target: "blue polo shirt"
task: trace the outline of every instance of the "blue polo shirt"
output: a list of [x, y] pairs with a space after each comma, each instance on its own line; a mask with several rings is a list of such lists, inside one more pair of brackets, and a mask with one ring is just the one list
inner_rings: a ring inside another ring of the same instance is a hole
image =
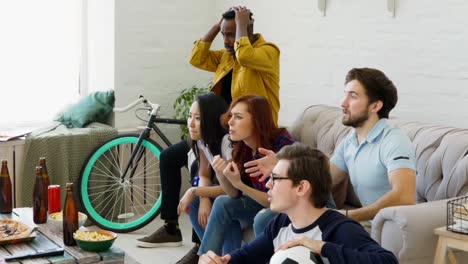
[[359, 145], [355, 129], [342, 141], [336, 149], [331, 161], [337, 167], [348, 174], [356, 194], [360, 200], [362, 205], [366, 206], [374, 202], [386, 193], [392, 188], [389, 182], [388, 175], [391, 171], [398, 169], [407, 168], [415, 170], [415, 156], [414, 149], [410, 140], [400, 129], [392, 127], [388, 124], [387, 119], [382, 118], [376, 123], [367, 136]]

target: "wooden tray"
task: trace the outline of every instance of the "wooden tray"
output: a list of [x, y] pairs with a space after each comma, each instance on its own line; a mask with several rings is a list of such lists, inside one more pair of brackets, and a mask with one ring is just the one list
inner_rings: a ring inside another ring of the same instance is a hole
[[47, 256], [62, 255], [64, 254], [64, 248], [56, 243], [52, 240], [39, 231], [35, 231], [36, 235], [34, 240], [27, 242], [3, 245], [0, 246], [0, 256], [8, 261], [29, 258], [35, 258]]
[[28, 242], [34, 240], [36, 238], [37, 234], [36, 232], [32, 232], [29, 237], [14, 239], [0, 241], [0, 245], [13, 244], [21, 243], [24, 242]]
[[2, 227], [5, 225], [11, 225], [11, 224], [19, 226], [27, 229], [23, 231], [23, 233], [19, 234], [23, 237], [9, 238], [5, 240], [0, 240], [0, 245], [9, 244], [13, 244], [30, 241], [34, 239], [36, 237], [36, 233], [35, 233], [37, 226], [34, 224], [28, 223], [26, 220], [26, 224], [24, 221], [20, 221], [20, 219], [11, 219], [5, 218], [2, 216], [0, 220], [0, 227]]

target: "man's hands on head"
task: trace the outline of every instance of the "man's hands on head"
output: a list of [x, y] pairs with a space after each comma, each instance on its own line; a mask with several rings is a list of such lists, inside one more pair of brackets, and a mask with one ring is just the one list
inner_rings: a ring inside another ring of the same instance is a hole
[[268, 177], [269, 177], [275, 166], [277, 162], [276, 155], [273, 151], [262, 148], [259, 148], [258, 151], [261, 155], [264, 155], [264, 157], [256, 160], [250, 161], [244, 164], [245, 169], [246, 173], [249, 173], [250, 177], [257, 177], [261, 176], [260, 180], [258, 181], [262, 182]]
[[253, 19], [250, 18], [251, 14], [250, 9], [249, 9], [244, 6], [235, 6], [231, 8], [231, 9], [235, 11], [236, 15], [235, 14], [235, 19], [236, 25], [243, 27], [247, 27], [249, 24], [253, 23]]
[[217, 255], [212, 251], [208, 251], [207, 253], [201, 255], [198, 263], [201, 264], [224, 264], [228, 263], [231, 257], [229, 254], [225, 255], [221, 257]]

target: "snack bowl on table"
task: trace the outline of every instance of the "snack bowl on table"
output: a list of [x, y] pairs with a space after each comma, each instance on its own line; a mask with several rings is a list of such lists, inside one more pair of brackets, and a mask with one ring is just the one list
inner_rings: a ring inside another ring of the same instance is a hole
[[[48, 222], [52, 223], [53, 226], [58, 229], [61, 230], [63, 229], [63, 218], [62, 211], [54, 213], [53, 213], [48, 216]], [[78, 215], [78, 228], [79, 228], [84, 225], [87, 219], [87, 215], [83, 213], [79, 212]]]
[[100, 252], [108, 250], [112, 245], [117, 238], [117, 234], [113, 232], [104, 230], [77, 230], [73, 235], [74, 238], [78, 246], [83, 250], [93, 252]]

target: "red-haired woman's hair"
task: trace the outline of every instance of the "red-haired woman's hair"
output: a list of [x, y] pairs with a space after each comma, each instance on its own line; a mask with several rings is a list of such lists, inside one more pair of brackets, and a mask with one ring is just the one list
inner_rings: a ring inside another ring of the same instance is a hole
[[[225, 114], [221, 118], [222, 125], [228, 128], [229, 127], [228, 122], [232, 115], [231, 114], [233, 107], [240, 103], [244, 103], [247, 107], [247, 111], [251, 116], [253, 131], [253, 136], [258, 147], [269, 149], [273, 149], [273, 145], [278, 135], [284, 130], [277, 127], [273, 119], [272, 110], [270, 104], [267, 99], [261, 96], [251, 95], [244, 95], [234, 100]], [[233, 160], [237, 165], [240, 171], [243, 172], [243, 165], [247, 160], [245, 148], [248, 148], [242, 140], [237, 142], [233, 142], [233, 149], [232, 156]]]

